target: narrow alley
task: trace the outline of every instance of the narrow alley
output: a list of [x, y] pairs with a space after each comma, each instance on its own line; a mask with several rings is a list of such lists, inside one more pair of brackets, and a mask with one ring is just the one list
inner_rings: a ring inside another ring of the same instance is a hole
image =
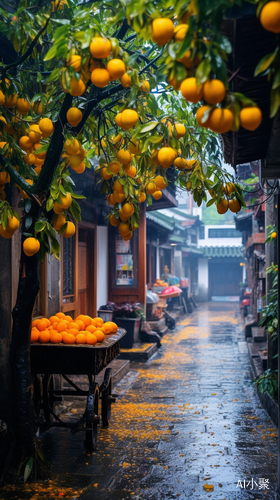
[[42, 436], [47, 459], [53, 463], [53, 471], [58, 483], [77, 488], [87, 485], [79, 500], [144, 499], [154, 500], [180, 498], [227, 500], [274, 498], [277, 462], [277, 430], [260, 404], [255, 387], [251, 385], [250, 365], [239, 316], [238, 305], [233, 303], [209, 303], [200, 306], [193, 314], [180, 322], [175, 333], [169, 333], [162, 339], [162, 347], [147, 363], [132, 363], [130, 371], [114, 390], [119, 395], [112, 408], [112, 418], [109, 428], [100, 430], [98, 438], [98, 451], [90, 456], [86, 454], [80, 434], [72, 435], [65, 430], [53, 429]]

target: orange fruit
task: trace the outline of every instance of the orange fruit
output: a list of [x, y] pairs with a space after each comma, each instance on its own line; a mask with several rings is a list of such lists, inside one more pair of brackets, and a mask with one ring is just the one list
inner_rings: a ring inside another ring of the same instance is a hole
[[67, 63], [67, 66], [70, 66], [74, 68], [76, 72], [80, 72], [81, 68], [81, 56], [77, 55], [71, 55], [71, 56]]
[[174, 37], [176, 42], [182, 41], [185, 37], [189, 27], [188, 24], [179, 24], [179, 25], [175, 27], [174, 32]]
[[116, 333], [118, 329], [118, 325], [116, 323], [112, 322], [107, 322], [107, 324], [110, 324], [112, 328], [112, 333]]
[[118, 174], [120, 172], [121, 168], [121, 164], [119, 162], [113, 161], [114, 162], [110, 162], [108, 166], [109, 171], [115, 173], [113, 174]]
[[131, 166], [129, 170], [128, 169], [127, 174], [129, 177], [133, 177], [133, 179], [136, 175], [136, 168], [135, 166]]
[[67, 330], [68, 326], [68, 323], [65, 321], [62, 320], [57, 323], [56, 328], [57, 332], [61, 332]]
[[142, 192], [139, 192], [138, 198], [140, 203], [144, 202], [146, 199], [146, 193]]
[[50, 334], [48, 330], [43, 330], [45, 331], [40, 331], [38, 339], [41, 343], [48, 343], [50, 339]]
[[19, 140], [19, 144], [20, 148], [24, 150], [24, 151], [28, 151], [29, 149], [33, 147], [33, 143], [29, 138], [28, 136], [21, 136]]
[[77, 329], [71, 328], [68, 328], [67, 331], [67, 333], [74, 335], [75, 337], [81, 332]]
[[86, 327], [92, 325], [92, 318], [88, 315], [84, 315], [84, 320], [81, 320], [84, 322], [85, 326]]
[[102, 318], [100, 317], [96, 317], [91, 321], [93, 321], [93, 325], [97, 327], [101, 327], [103, 324], [104, 323]]
[[126, 88], [130, 87], [132, 83], [131, 78], [126, 72], [120, 79], [121, 85]]
[[160, 190], [156, 190], [152, 195], [155, 200], [159, 200], [162, 196], [162, 192]]
[[65, 316], [66, 315], [62, 312], [57, 312], [55, 316], [60, 319], [64, 318]]
[[68, 122], [71, 126], [75, 127], [79, 124], [82, 119], [82, 111], [75, 107], [71, 107], [67, 112], [66, 117]]
[[208, 126], [209, 128], [209, 116], [206, 121], [202, 122], [204, 113], [209, 109], [209, 106], [205, 105], [204, 105], [197, 110], [196, 115], [197, 122], [199, 125], [199, 126], [207, 128]]
[[126, 235], [130, 232], [130, 228], [128, 223], [126, 222], [121, 222], [118, 227], [119, 231], [122, 236], [125, 235]]
[[211, 80], [209, 80], [204, 83], [203, 88], [203, 98], [207, 103], [212, 104], [217, 104], [224, 100], [226, 93], [226, 89], [224, 84], [221, 80], [215, 79]]
[[234, 213], [238, 213], [241, 209], [241, 205], [239, 201], [235, 198], [231, 200], [229, 200], [229, 207], [230, 211]]
[[118, 181], [120, 180], [116, 180], [114, 183], [113, 189], [118, 193], [123, 194], [124, 194], [124, 192], [123, 185]]
[[67, 154], [70, 155], [74, 155], [79, 152], [80, 146], [80, 145], [77, 139], [73, 138], [69, 139], [67, 139], [64, 143], [64, 148]]
[[82, 163], [77, 167], [75, 168], [71, 167], [76, 171], [76, 173], [80, 174], [84, 172], [86, 167], [85, 163], [84, 162], [80, 162]]
[[68, 326], [69, 330], [71, 328], [73, 329], [80, 330], [80, 325], [75, 321], [73, 321], [69, 323]]
[[244, 128], [248, 130], [253, 131], [257, 128], [258, 128], [262, 120], [262, 113], [260, 109], [256, 106], [250, 106], [252, 107], [247, 107], [243, 108], [240, 112], [240, 125]]
[[111, 51], [111, 44], [110, 40], [100, 37], [94, 37], [90, 45], [90, 52], [93, 57], [97, 59], [100, 59], [108, 57]]
[[86, 343], [90, 345], [95, 345], [97, 343], [97, 339], [95, 335], [93, 334], [88, 333], [86, 336]]
[[18, 98], [16, 103], [16, 107], [20, 113], [24, 115], [27, 114], [30, 109], [31, 106], [28, 100], [24, 98]]
[[81, 77], [78, 81], [74, 78], [71, 78], [71, 89], [69, 93], [73, 96], [80, 96], [85, 93], [86, 87], [86, 86], [84, 82]]
[[120, 221], [113, 213], [109, 218], [109, 221], [111, 225], [115, 227], [119, 225]]
[[12, 232], [16, 231], [16, 229], [18, 229], [20, 222], [15, 216], [13, 216], [8, 219], [8, 223], [6, 229], [7, 231], [11, 231]]
[[106, 68], [109, 73], [110, 77], [111, 80], [115, 80], [125, 75], [126, 69], [124, 62], [120, 59], [116, 58], [110, 60], [107, 64]]
[[105, 338], [105, 336], [104, 332], [100, 329], [96, 329], [94, 333], [94, 335], [96, 338], [98, 342], [102, 342]]
[[42, 114], [44, 109], [43, 103], [41, 101], [37, 101], [33, 103], [32, 104], [33, 109], [36, 114]]
[[[79, 326], [79, 330], [81, 331], [85, 330], [85, 325], [83, 321], [81, 320], [75, 320], [75, 323]], [[70, 323], [69, 327], [71, 325]]]
[[157, 187], [154, 181], [150, 181], [152, 182], [149, 182], [146, 188], [146, 190], [148, 194], [153, 194], [157, 189]]
[[30, 131], [28, 136], [30, 140], [32, 143], [32, 148], [34, 143], [38, 143], [42, 137], [42, 133], [38, 125], [37, 124], [33, 124], [31, 125], [30, 126]]
[[130, 162], [131, 160], [131, 155], [130, 151], [124, 149], [120, 149], [117, 154], [117, 158], [120, 163], [124, 165]]
[[78, 344], [85, 344], [86, 342], [86, 335], [84, 333], [80, 332], [75, 338], [75, 342]]
[[273, 239], [275, 239], [277, 236], [277, 232], [273, 231], [275, 232], [272, 232], [271, 237]]
[[63, 213], [59, 213], [54, 216], [52, 220], [52, 224], [55, 230], [58, 231], [61, 229], [61, 228], [66, 222], [65, 214]]
[[43, 318], [45, 321], [47, 325], [47, 327], [51, 327], [52, 324], [51, 323], [49, 319], [45, 318]]
[[175, 123], [175, 127], [177, 134], [177, 139], [181, 139], [180, 138], [185, 136], [186, 132], [186, 129], [184, 124], [179, 123]]
[[152, 23], [152, 39], [159, 45], [165, 45], [174, 35], [174, 28], [172, 20], [168, 18], [157, 18], [159, 19], [155, 19]]
[[190, 57], [192, 57], [191, 50], [187, 50], [185, 54], [180, 58], [179, 57], [178, 62], [181, 62], [187, 69], [191, 69], [194, 65], [194, 64], [198, 62], [198, 58], [194, 58], [196, 59], [194, 60]]
[[110, 75], [107, 69], [103, 68], [97, 68], [93, 70], [91, 74], [91, 80], [93, 84], [97, 87], [102, 88], [108, 85], [110, 80]]
[[63, 231], [63, 235], [65, 238], [69, 238], [72, 237], [75, 233], [75, 224], [69, 221], [67, 222], [67, 226], [64, 232]]
[[134, 212], [134, 207], [132, 203], [128, 203], [128, 202], [124, 204], [122, 208], [122, 211], [124, 215], [130, 217]]
[[138, 119], [138, 114], [135, 110], [127, 109], [123, 111], [121, 115], [121, 121], [122, 125], [121, 125], [123, 128], [128, 129], [132, 127], [137, 123]]
[[233, 126], [234, 118], [233, 114], [230, 110], [226, 108], [222, 109], [223, 108], [215, 108], [211, 113], [208, 121], [209, 123], [209, 128], [215, 132], [220, 134], [228, 132], [232, 127]]
[[112, 330], [113, 328], [110, 322], [105, 322], [102, 327], [102, 331], [106, 334], [108, 334], [112, 333]]
[[65, 332], [65, 334], [63, 336], [63, 343], [70, 344], [74, 344], [75, 342], [75, 336], [71, 334]]
[[56, 343], [61, 343], [62, 341], [62, 335], [60, 333], [56, 332], [51, 332], [50, 335], [50, 342], [53, 343], [58, 344]]
[[91, 324], [92, 325], [88, 325], [85, 329], [86, 331], [90, 333], [95, 333], [93, 332], [97, 329], [96, 328], [95, 326]]
[[168, 183], [169, 182], [160, 175], [158, 175], [154, 178], [154, 182], [156, 186], [160, 189], [165, 189], [167, 187]]
[[261, 11], [260, 18], [260, 22], [264, 28], [266, 30], [275, 33], [280, 33], [280, 5], [279, 1], [271, 1], [267, 3], [266, 3], [262, 9]]
[[0, 235], [6, 239], [11, 239], [14, 234], [14, 232], [10, 231], [4, 230], [2, 223], [0, 226]]
[[150, 86], [149, 81], [145, 80], [142, 85], [141, 88], [142, 91], [148, 93], [150, 90]]
[[123, 239], [123, 240], [128, 241], [132, 238], [133, 234], [132, 231], [129, 231], [129, 233], [125, 235], [121, 235]]
[[28, 237], [23, 243], [23, 251], [25, 254], [26, 255], [30, 257], [34, 255], [39, 251], [40, 247], [40, 242], [36, 239], [32, 237]]
[[201, 85], [197, 86], [195, 77], [189, 77], [191, 78], [187, 78], [181, 83], [180, 88], [181, 91], [183, 96], [188, 101], [194, 103], [196, 103], [200, 101], [202, 97], [203, 93], [203, 85]]
[[32, 328], [31, 333], [31, 339], [30, 337], [31, 342], [37, 342], [39, 337], [39, 332], [36, 328]]
[[115, 117], [115, 122], [117, 126], [122, 127], [122, 113], [118, 113]]
[[36, 159], [44, 160], [46, 156], [47, 152], [46, 151], [42, 153], [38, 153], [37, 155], [36, 150], [42, 147], [44, 145], [40, 143], [34, 143], [33, 146], [35, 151], [33, 151], [33, 153], [36, 157]]
[[53, 132], [54, 130], [54, 126], [52, 122], [49, 118], [44, 118], [39, 121], [39, 127], [41, 131], [44, 138], [48, 138]]
[[73, 318], [69, 315], [67, 315], [62, 319], [65, 321], [69, 322], [73, 322]]
[[36, 319], [32, 321], [32, 327], [35, 327], [37, 323], [39, 320], [40, 319]]
[[6, 98], [6, 99], [4, 103], [3, 102], [4, 107], [9, 108], [13, 108], [16, 104], [18, 95], [17, 94], [13, 94]]
[[229, 203], [227, 199], [223, 198], [224, 199], [221, 199], [217, 205], [216, 205], [218, 213], [221, 214], [225, 214], [227, 212], [229, 205]]
[[5, 97], [4, 93], [0, 90], [0, 106], [4, 104], [3, 103], [5, 102]]
[[173, 164], [176, 157], [176, 154], [172, 147], [162, 147], [158, 152], [158, 160], [160, 164], [163, 168], [168, 168]]

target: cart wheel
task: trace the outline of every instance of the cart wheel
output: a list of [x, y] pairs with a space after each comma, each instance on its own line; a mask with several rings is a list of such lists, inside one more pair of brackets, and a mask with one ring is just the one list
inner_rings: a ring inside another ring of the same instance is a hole
[[112, 396], [112, 384], [111, 369], [107, 368], [105, 372], [104, 381], [104, 385], [106, 386], [105, 390], [102, 391], [102, 421], [103, 427], [107, 427], [109, 425], [111, 417], [111, 403], [115, 400]]
[[52, 414], [50, 410], [54, 411], [54, 404], [55, 400], [54, 393], [54, 375], [45, 374], [43, 378], [43, 403], [44, 415], [47, 422], [52, 422], [53, 418]]
[[97, 426], [100, 420], [98, 415], [99, 395], [99, 388], [97, 383], [93, 383], [90, 387], [87, 399], [86, 414], [86, 422], [85, 445], [88, 452], [96, 451], [97, 437]]

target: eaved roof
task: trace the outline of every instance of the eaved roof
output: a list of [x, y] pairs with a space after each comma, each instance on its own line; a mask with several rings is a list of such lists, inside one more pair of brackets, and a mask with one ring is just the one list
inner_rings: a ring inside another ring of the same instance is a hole
[[244, 257], [244, 247], [242, 246], [210, 246], [206, 247], [203, 247], [204, 256], [209, 258], [226, 257], [235, 257], [240, 258]]
[[146, 218], [151, 221], [168, 230], [172, 231], [174, 227], [173, 219], [172, 219], [169, 217], [159, 213], [158, 211], [155, 211], [151, 212], [146, 212]]

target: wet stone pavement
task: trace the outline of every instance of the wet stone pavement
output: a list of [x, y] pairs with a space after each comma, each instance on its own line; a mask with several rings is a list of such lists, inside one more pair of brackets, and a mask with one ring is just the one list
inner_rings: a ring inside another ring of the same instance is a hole
[[[64, 429], [52, 429], [41, 436], [47, 460], [52, 463], [55, 484], [73, 488], [72, 492], [84, 490], [80, 495], [67, 497], [82, 500], [102, 500], [145, 499], [149, 500], [190, 499], [234, 500], [241, 499], [275, 499], [277, 460], [277, 430], [269, 417], [261, 406], [254, 386], [250, 385], [251, 379], [250, 366], [237, 304], [225, 303], [209, 303], [201, 306], [179, 323], [175, 332], [168, 333], [162, 340], [162, 348], [146, 363], [131, 363], [131, 370], [113, 390], [120, 395], [112, 407], [111, 425], [106, 429], [100, 428], [98, 438], [98, 451], [89, 456], [84, 449], [82, 433], [73, 434]], [[77, 417], [80, 405], [68, 407], [68, 413]]]

